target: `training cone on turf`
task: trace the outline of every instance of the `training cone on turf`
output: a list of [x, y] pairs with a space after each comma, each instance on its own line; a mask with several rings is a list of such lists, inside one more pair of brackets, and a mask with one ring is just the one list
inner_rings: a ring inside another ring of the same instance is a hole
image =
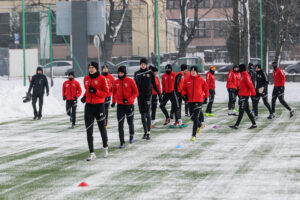
[[216, 129], [219, 127], [216, 125], [214, 125], [213, 128]]
[[180, 143], [179, 145], [176, 146], [177, 149], [179, 149], [183, 147]]
[[82, 182], [77, 186], [80, 187], [88, 187], [89, 186], [86, 182]]

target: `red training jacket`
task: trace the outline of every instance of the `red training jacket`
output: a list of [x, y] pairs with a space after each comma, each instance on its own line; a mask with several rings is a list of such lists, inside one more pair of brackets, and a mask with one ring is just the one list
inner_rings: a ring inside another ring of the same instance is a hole
[[273, 72], [274, 82], [274, 86], [277, 87], [285, 86], [285, 84], [286, 78], [284, 73], [283, 70], [278, 67], [277, 67], [275, 71]]
[[239, 92], [239, 96], [255, 96], [256, 94], [255, 88], [254, 88], [251, 77], [247, 71], [244, 71], [240, 74], [242, 75], [240, 79], [240, 85]]
[[172, 70], [170, 74], [164, 73], [162, 76], [162, 90], [166, 93], [170, 93], [174, 91], [175, 79], [177, 74], [174, 72]]
[[[119, 79], [118, 79], [114, 81], [113, 90], [113, 101], [111, 102], [115, 103], [125, 105], [133, 105], [135, 100], [139, 94], [136, 84], [134, 80], [126, 76], [123, 80]], [[123, 99], [127, 99], [129, 103], [125, 104], [123, 103]]]
[[106, 78], [108, 85], [109, 92], [107, 96], [108, 97], [112, 96], [112, 90], [113, 84], [115, 80], [115, 78], [109, 73], [108, 72], [107, 76], [103, 76]]
[[[100, 74], [98, 77], [92, 79], [88, 74], [84, 79], [84, 84], [85, 90], [86, 90], [84, 95], [86, 98], [86, 103], [91, 104], [100, 104], [105, 102], [105, 98], [106, 98], [109, 92], [108, 85], [106, 80], [103, 75]], [[89, 92], [89, 88], [90, 86], [96, 89], [97, 90], [96, 93], [91, 93]]]
[[203, 102], [203, 93], [205, 93], [205, 98], [208, 98], [209, 96], [209, 89], [207, 84], [203, 78], [199, 75], [199, 74], [195, 76], [191, 76], [191, 75], [186, 78], [183, 85], [182, 96], [188, 95], [188, 102]]
[[[161, 88], [160, 84], [159, 79], [156, 75], [155, 78], [156, 85], [161, 95]], [[157, 92], [153, 89], [153, 85], [152, 88], [152, 93], [153, 95], [157, 95]]]
[[214, 90], [215, 90], [215, 76], [216, 75], [212, 74], [210, 71], [206, 73], [206, 81], [209, 88], [209, 89]]
[[75, 95], [78, 99], [81, 96], [82, 90], [79, 82], [74, 79], [72, 81], [68, 80], [64, 82], [62, 90], [62, 96], [66, 98], [66, 100], [75, 100]]
[[229, 88], [238, 89], [239, 85], [240, 74], [239, 73], [235, 73], [234, 70], [232, 70], [228, 73], [227, 78], [227, 83], [226, 87]]

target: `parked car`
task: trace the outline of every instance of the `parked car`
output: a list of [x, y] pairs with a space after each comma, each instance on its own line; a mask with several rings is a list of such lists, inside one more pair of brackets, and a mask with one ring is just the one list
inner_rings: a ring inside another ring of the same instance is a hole
[[[52, 66], [52, 70], [53, 76], [65, 76], [65, 75], [68, 70], [72, 70], [73, 66], [72, 65], [72, 61], [65, 61], [61, 60], [63, 61], [53, 61]], [[50, 76], [51, 74], [51, 63], [49, 63], [45, 65], [44, 64], [43, 69], [44, 73], [46, 76]]]
[[300, 62], [298, 62], [298, 63], [290, 65], [285, 68], [285, 72], [290, 73], [288, 74], [293, 74], [300, 73]]
[[126, 60], [121, 62], [117, 64], [116, 65], [116, 69], [118, 69], [118, 67], [122, 66], [126, 66], [127, 72], [127, 74], [132, 75], [137, 71], [140, 69], [140, 60]]
[[226, 65], [228, 66], [224, 66], [220, 68], [217, 72], [229, 72], [233, 67], [233, 65]]
[[[203, 61], [200, 57], [182, 57], [178, 58], [171, 64], [174, 72], [179, 72], [181, 70], [180, 67], [182, 64], [186, 64], [190, 66], [192, 66], [194, 65], [198, 67], [200, 73], [203, 72], [204, 72]], [[165, 73], [165, 66], [161, 66], [161, 73]]]

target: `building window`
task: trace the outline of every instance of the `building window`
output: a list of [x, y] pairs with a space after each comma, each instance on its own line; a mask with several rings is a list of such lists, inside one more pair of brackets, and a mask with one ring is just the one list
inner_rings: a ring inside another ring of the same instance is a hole
[[199, 22], [198, 28], [196, 32], [196, 37], [201, 38], [210, 38], [211, 36], [211, 31], [210, 22], [206, 22], [200, 21]]
[[10, 34], [9, 27], [10, 27], [9, 24], [9, 13], [0, 13], [0, 47], [8, 47], [9, 39], [10, 39], [9, 34]]
[[214, 21], [214, 37], [217, 38], [227, 38], [228, 34], [228, 25], [227, 21]]
[[179, 9], [180, 7], [180, 0], [167, 0], [167, 9]]
[[[210, 8], [210, 0], [203, 0], [198, 4], [198, 8]], [[189, 4], [189, 8], [194, 8], [196, 4], [196, 0], [191, 0]]]
[[214, 0], [214, 7], [219, 8], [227, 8], [232, 7], [232, 0]]

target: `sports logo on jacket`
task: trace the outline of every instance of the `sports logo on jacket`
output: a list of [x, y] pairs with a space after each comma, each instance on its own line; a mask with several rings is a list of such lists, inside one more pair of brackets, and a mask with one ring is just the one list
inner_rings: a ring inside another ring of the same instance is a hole
[[89, 83], [88, 79], [86, 82], [85, 80], [85, 85], [88, 85]]
[[98, 81], [96, 80], [94, 82], [96, 86], [98, 83]]
[[150, 74], [147, 74], [148, 79], [150, 76]]
[[126, 87], [128, 87], [128, 84], [126, 83], [123, 85]]
[[75, 87], [76, 86], [75, 83], [71, 84]]
[[66, 84], [66, 87], [69, 87], [69, 84]]

